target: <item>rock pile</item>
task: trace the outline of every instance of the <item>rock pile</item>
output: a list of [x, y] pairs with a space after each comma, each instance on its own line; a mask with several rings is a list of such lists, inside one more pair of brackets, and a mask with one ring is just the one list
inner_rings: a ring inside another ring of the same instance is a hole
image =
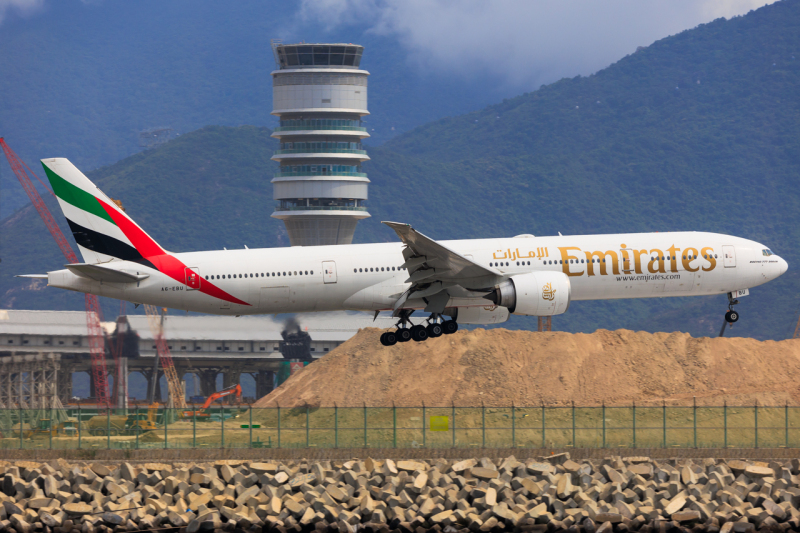
[[489, 459], [410, 461], [353, 460], [345, 462], [277, 463], [221, 462], [190, 466], [158, 464], [108, 466], [97, 463], [86, 466], [26, 463], [3, 467], [0, 515], [0, 528], [25, 533], [101, 533], [143, 530], [176, 529], [189, 533], [204, 531], [354, 532], [360, 529], [377, 533], [540, 531], [571, 531], [593, 533], [620, 531], [669, 531], [746, 532], [758, 530], [800, 530], [800, 461], [795, 459], [784, 464], [713, 460], [656, 462], [646, 457], [577, 462], [563, 454], [524, 462], [509, 456], [498, 465]]

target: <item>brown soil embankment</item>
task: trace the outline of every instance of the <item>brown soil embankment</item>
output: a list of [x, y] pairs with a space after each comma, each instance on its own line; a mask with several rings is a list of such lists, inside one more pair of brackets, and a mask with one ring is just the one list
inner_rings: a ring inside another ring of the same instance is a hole
[[392, 406], [447, 406], [505, 406], [566, 405], [573, 401], [578, 405], [655, 405], [665, 401], [670, 405], [691, 405], [694, 395], [698, 405], [754, 405], [800, 404], [800, 340], [762, 341], [746, 338], [694, 338], [684, 333], [655, 333], [599, 330], [590, 334], [475, 329], [418, 343], [410, 342], [385, 348], [379, 344], [380, 329], [365, 329], [335, 350], [287, 380], [283, 385], [256, 403], [256, 407], [293, 406]]

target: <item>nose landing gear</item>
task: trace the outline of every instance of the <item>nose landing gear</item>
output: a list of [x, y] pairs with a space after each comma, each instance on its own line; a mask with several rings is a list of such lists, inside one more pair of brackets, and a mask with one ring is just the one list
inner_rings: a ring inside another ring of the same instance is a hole
[[729, 311], [725, 315], [725, 320], [732, 324], [738, 321], [740, 315], [734, 309], [734, 305], [737, 305], [739, 303], [738, 299], [733, 298], [732, 293], [728, 293], [727, 295], [729, 303], [728, 307]]
[[737, 322], [739, 320], [739, 316], [738, 312], [734, 310], [734, 306], [739, 303], [738, 299], [733, 298], [732, 293], [728, 293], [727, 295], [729, 303], [728, 308], [729, 309], [725, 314], [725, 319], [719, 334], [719, 337], [722, 337], [728, 324], [732, 324]]

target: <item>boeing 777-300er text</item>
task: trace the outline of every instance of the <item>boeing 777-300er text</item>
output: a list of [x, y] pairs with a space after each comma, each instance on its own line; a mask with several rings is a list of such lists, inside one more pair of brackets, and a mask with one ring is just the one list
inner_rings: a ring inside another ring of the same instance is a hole
[[[787, 262], [758, 242], [720, 234], [700, 232], [680, 232], [538, 237], [523, 234], [513, 238], [435, 241], [406, 224], [387, 222], [403, 242], [390, 243], [170, 253], [162, 248], [107, 196], [65, 158], [41, 160], [85, 262], [33, 277], [47, 278], [49, 286], [134, 302], [220, 315], [246, 315], [344, 310], [389, 311], [398, 319], [396, 331], [385, 331], [380, 340], [385, 345], [453, 333], [460, 323], [485, 324], [505, 322], [510, 314], [545, 316], [564, 314], [573, 300], [584, 300], [727, 294], [730, 308], [725, 317], [731, 324], [739, 319], [734, 306], [749, 289], [781, 276], [787, 269]], [[414, 326], [409, 316], [419, 310], [428, 315]]]

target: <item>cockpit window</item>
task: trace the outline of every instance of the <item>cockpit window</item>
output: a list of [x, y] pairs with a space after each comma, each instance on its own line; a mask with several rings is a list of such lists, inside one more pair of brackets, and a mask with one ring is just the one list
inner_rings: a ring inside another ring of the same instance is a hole
[[768, 249], [763, 249], [762, 252], [763, 256], [770, 256], [774, 255], [772, 251]]

